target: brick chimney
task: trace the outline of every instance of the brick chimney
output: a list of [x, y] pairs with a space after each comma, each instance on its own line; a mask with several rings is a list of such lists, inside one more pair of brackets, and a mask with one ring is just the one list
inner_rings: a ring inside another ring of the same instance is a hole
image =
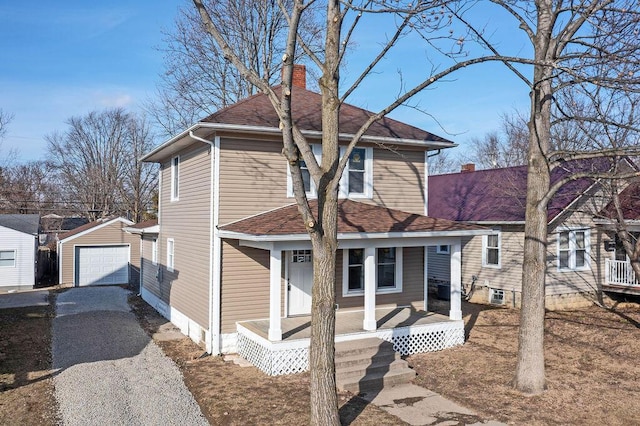
[[294, 64], [293, 67], [292, 86], [301, 88], [306, 90], [306, 66], [299, 64]]
[[466, 163], [468, 164], [463, 164], [461, 167], [461, 173], [465, 173], [474, 172], [475, 170], [475, 164], [473, 163]]

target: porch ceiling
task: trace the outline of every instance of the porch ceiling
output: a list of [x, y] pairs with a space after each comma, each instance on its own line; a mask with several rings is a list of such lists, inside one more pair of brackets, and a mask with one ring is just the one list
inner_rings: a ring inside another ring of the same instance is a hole
[[[379, 308], [375, 310], [375, 315], [378, 329], [390, 329], [415, 325], [424, 325], [451, 321], [448, 316], [432, 312], [418, 311], [409, 307], [397, 307], [395, 308]], [[282, 336], [282, 341], [288, 341], [311, 338], [311, 315], [281, 318]], [[367, 332], [362, 328], [365, 311], [338, 311], [336, 315], [336, 336]], [[238, 322], [240, 325], [268, 340], [269, 319]]]

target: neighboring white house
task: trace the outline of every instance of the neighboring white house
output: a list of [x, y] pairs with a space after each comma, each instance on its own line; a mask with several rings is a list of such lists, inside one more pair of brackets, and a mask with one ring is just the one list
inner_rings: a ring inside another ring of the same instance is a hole
[[20, 289], [33, 288], [36, 282], [38, 237], [40, 218], [38, 214], [1, 214], [0, 219], [0, 288], [5, 290], [9, 288], [14, 289]]

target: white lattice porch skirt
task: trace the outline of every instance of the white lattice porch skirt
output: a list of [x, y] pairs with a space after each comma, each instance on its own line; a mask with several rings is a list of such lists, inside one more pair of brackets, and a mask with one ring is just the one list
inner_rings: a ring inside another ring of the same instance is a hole
[[[242, 326], [237, 325], [237, 353], [268, 375], [284, 375], [307, 371], [309, 367], [309, 339], [303, 339], [288, 341], [271, 342]], [[336, 342], [362, 339], [376, 337], [393, 343], [395, 350], [403, 355], [408, 355], [441, 350], [464, 344], [464, 322], [460, 320], [432, 324], [412, 326], [343, 335], [336, 336]]]

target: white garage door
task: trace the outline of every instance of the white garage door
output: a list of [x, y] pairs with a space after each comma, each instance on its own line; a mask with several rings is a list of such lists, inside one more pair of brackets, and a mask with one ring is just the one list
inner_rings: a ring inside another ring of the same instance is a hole
[[129, 280], [129, 246], [124, 245], [122, 246], [104, 246], [76, 247], [76, 268], [75, 275], [77, 285], [81, 286], [94, 285], [127, 284]]

